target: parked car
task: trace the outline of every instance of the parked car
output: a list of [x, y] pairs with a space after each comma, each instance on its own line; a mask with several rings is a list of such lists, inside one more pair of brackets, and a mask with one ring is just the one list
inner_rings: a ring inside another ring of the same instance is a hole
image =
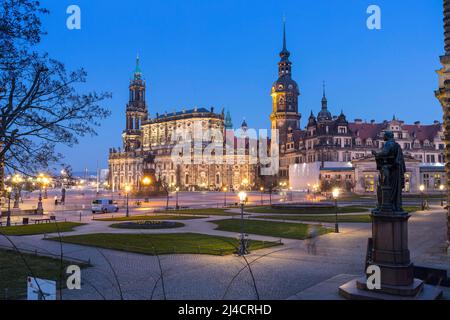
[[117, 204], [111, 199], [97, 199], [93, 201], [92, 202], [92, 212], [93, 214], [97, 213], [101, 213], [118, 212], [119, 208]]

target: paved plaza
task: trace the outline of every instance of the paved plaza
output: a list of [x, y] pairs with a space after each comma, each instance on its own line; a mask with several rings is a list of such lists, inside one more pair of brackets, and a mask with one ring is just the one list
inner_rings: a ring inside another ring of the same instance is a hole
[[[255, 279], [256, 289], [244, 259], [235, 255], [217, 256], [190, 254], [162, 255], [158, 257], [70, 244], [62, 244], [63, 253], [66, 259], [79, 259], [90, 262], [93, 266], [82, 271], [82, 290], [63, 291], [63, 299], [121, 299], [165, 299], [288, 299], [317, 299], [315, 288], [327, 287], [329, 292], [323, 293], [322, 298], [337, 298], [337, 284], [335, 294], [328, 283], [346, 282], [353, 275], [363, 275], [367, 242], [367, 238], [371, 235], [371, 223], [340, 223], [340, 234], [330, 233], [319, 237], [316, 256], [307, 253], [305, 241], [288, 239], [281, 239], [284, 245], [256, 251], [246, 257]], [[432, 206], [432, 210], [413, 213], [409, 225], [409, 243], [413, 262], [418, 265], [450, 269], [450, 258], [443, 254], [443, 245], [445, 241], [445, 212], [438, 206]], [[70, 235], [94, 233], [162, 233], [189, 232], [237, 238], [237, 233], [216, 230], [212, 221], [232, 217], [214, 216], [191, 220], [183, 220], [184, 227], [175, 229], [157, 230], [127, 230], [109, 228], [111, 222], [93, 221], [89, 210], [83, 210], [81, 220], [87, 224], [65, 234]], [[60, 243], [46, 240], [43, 235], [10, 237], [19, 248], [57, 255], [61, 253]], [[58, 219], [78, 220], [77, 210], [56, 211]], [[211, 205], [224, 195], [219, 193], [212, 196], [198, 194], [197, 197], [204, 197], [204, 205]], [[87, 196], [78, 195], [70, 200], [79, 205], [88, 205]], [[270, 241], [279, 239], [266, 236], [250, 235], [250, 239]], [[186, 203], [198, 201], [190, 193], [179, 198]], [[148, 208], [133, 208], [132, 215], [147, 212]], [[11, 246], [3, 237], [0, 241], [1, 246]], [[264, 214], [254, 214], [251, 218], [264, 219]], [[162, 197], [154, 203], [166, 202]], [[253, 194], [254, 202], [261, 195]], [[51, 206], [49, 193], [49, 200], [43, 205]], [[160, 269], [158, 259], [162, 262]], [[28, 205], [26, 199], [24, 205]]]

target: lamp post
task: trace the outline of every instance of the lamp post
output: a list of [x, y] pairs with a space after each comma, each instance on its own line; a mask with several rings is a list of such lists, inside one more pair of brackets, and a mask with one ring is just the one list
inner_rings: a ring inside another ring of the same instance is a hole
[[179, 187], [176, 187], [175, 192], [176, 190], [176, 210], [179, 210], [179, 200], [178, 195], [179, 191]]
[[419, 186], [419, 189], [421, 193], [421, 210], [424, 211], [425, 209], [424, 194], [425, 187], [423, 184]]
[[227, 205], [227, 187], [223, 187], [224, 197], [224, 207], [228, 206]]
[[261, 202], [261, 205], [263, 205], [263, 197], [264, 187], [260, 187]]
[[131, 186], [127, 184], [125, 187], [126, 197], [126, 217], [129, 217], [129, 193], [131, 190]]
[[[152, 183], [152, 181], [150, 177], [144, 177], [142, 181], [143, 185], [147, 187]], [[145, 202], [149, 202], [149, 197], [147, 191], [150, 192], [150, 190], [146, 190], [145, 196], [146, 195], [144, 200]]]
[[441, 184], [439, 187], [439, 189], [441, 192], [441, 207], [444, 207], [444, 194], [445, 186]]
[[335, 203], [335, 233], [339, 233], [338, 216], [338, 199], [340, 191], [338, 188], [334, 188], [336, 189], [333, 189], [332, 193]]
[[242, 184], [244, 188], [244, 190], [247, 190], [247, 188], [249, 184], [249, 180], [246, 178], [245, 177], [242, 181]]
[[244, 233], [244, 206], [247, 199], [247, 195], [246, 192], [242, 191], [238, 194], [240, 200], [241, 212], [241, 233], [240, 237], [238, 255], [242, 256], [248, 253], [247, 249], [247, 245]]
[[42, 189], [44, 182], [44, 178], [45, 178], [43, 174], [41, 173], [36, 179], [39, 185], [39, 193], [37, 209], [37, 213], [39, 214], [43, 214], [44, 210], [43, 211], [42, 194]]
[[7, 187], [6, 190], [8, 197], [8, 204], [7, 221], [6, 225], [7, 227], [11, 226], [11, 195], [12, 189], [11, 187]]

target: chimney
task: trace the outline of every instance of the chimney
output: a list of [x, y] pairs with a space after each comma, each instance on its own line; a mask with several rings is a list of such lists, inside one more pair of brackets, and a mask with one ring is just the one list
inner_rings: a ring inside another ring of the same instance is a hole
[[415, 124], [413, 125], [417, 125], [415, 126], [420, 127], [421, 123], [420, 121], [417, 121], [413, 123]]
[[434, 121], [434, 125], [440, 125], [440, 121], [436, 120]]
[[375, 120], [372, 119], [370, 122], [371, 124], [375, 124]]
[[363, 122], [363, 120], [361, 119], [354, 119], [354, 122], [357, 124], [362, 124]]

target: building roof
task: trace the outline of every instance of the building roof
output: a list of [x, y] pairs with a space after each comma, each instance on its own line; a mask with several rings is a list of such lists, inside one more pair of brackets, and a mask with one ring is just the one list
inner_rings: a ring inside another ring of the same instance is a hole
[[209, 110], [205, 108], [196, 108], [192, 109], [172, 112], [171, 113], [167, 112], [161, 115], [157, 113], [155, 117], [147, 121], [147, 123], [151, 123], [168, 121], [177, 119], [188, 118], [192, 118], [198, 116], [204, 116], [223, 119], [224, 115], [221, 113], [215, 113], [213, 107]]
[[441, 125], [439, 124], [434, 124], [432, 125], [403, 125], [402, 128], [407, 130], [411, 137], [413, 137], [421, 141], [427, 140], [432, 141], [439, 132], [441, 129]]
[[[403, 130], [407, 130], [409, 134], [412, 138], [421, 141], [428, 140], [432, 142], [441, 129], [441, 125], [437, 123], [429, 125], [424, 125], [418, 124], [410, 125], [402, 124], [401, 127]], [[383, 131], [388, 127], [388, 122], [378, 123], [371, 123], [353, 122], [349, 124], [349, 128], [354, 134], [358, 134], [359, 137], [364, 140], [370, 138], [378, 138]]]

